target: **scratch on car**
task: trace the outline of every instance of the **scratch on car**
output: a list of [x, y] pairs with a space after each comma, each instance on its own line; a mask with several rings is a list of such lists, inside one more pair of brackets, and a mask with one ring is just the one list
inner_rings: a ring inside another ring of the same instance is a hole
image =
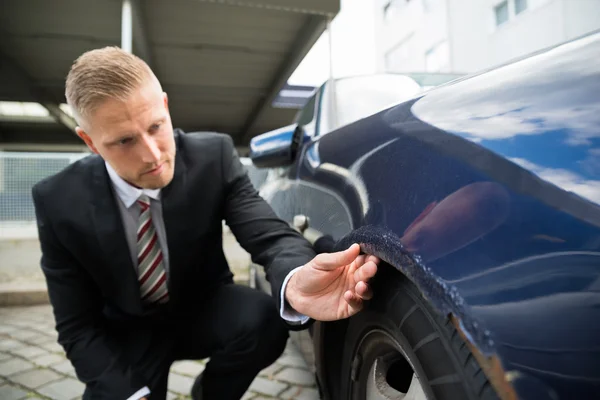
[[547, 241], [553, 243], [566, 243], [566, 240], [565, 240], [561, 238], [551, 236], [543, 234], [536, 234], [538, 235], [534, 235], [532, 238], [536, 240], [540, 240]]
[[503, 400], [517, 400], [518, 397], [514, 388], [510, 382], [511, 380], [511, 373], [504, 370], [504, 369], [499, 359], [495, 353], [488, 356], [484, 355], [473, 343], [469, 335], [464, 329], [460, 320], [455, 315], [450, 315], [450, 319], [457, 330], [476, 359], [491, 383], [499, 397]]
[[353, 243], [359, 243], [365, 253], [372, 254], [396, 268], [413, 282], [419, 290], [442, 315], [454, 315], [461, 320], [465, 331], [483, 354], [489, 355], [494, 352], [494, 344], [490, 332], [484, 328], [483, 324], [474, 317], [456, 287], [448, 283], [434, 273], [430, 268], [426, 266], [418, 255], [412, 254], [403, 246], [399, 237], [391, 231], [375, 226], [363, 226], [353, 231], [338, 241], [335, 247], [339, 249], [346, 248]]
[[443, 315], [448, 316], [469, 348], [502, 400], [514, 400], [518, 398], [514, 388], [511, 384], [510, 374], [505, 371], [496, 353], [494, 342], [489, 331], [470, 312], [469, 308], [455, 286], [446, 282], [425, 265], [420, 257], [407, 251], [401, 242], [399, 237], [392, 232], [376, 226], [365, 226], [355, 230], [340, 240], [335, 247], [339, 250], [347, 247], [353, 243], [359, 243], [365, 253], [372, 254], [394, 267], [410, 279], [430, 303]]

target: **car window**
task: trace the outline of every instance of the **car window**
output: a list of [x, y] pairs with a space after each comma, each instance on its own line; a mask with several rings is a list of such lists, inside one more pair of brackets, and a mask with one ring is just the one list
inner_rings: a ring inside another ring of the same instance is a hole
[[306, 104], [298, 114], [295, 121], [297, 124], [302, 126], [307, 125], [312, 122], [315, 116], [315, 109], [317, 94], [319, 92], [315, 92], [315, 94], [310, 98]]
[[428, 89], [460, 77], [460, 74], [441, 74], [422, 73], [418, 74], [378, 74], [350, 77], [337, 79], [333, 84], [335, 88], [334, 100], [330, 99], [332, 82], [328, 82], [322, 93], [318, 126], [318, 135], [323, 135], [340, 127], [351, 123], [394, 105], [413, 98]]
[[336, 115], [334, 129], [344, 126], [378, 112], [398, 103], [408, 100], [412, 98], [423, 90], [413, 79], [400, 75], [374, 75], [351, 79], [341, 79], [337, 81], [335, 87]]

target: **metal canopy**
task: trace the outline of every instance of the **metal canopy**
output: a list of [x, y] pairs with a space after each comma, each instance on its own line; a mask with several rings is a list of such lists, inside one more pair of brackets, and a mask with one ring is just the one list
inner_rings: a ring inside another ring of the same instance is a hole
[[[216, 131], [231, 134], [239, 145], [245, 145], [251, 136], [288, 124], [297, 110], [272, 108], [271, 103], [300, 62], [339, 10], [339, 0], [169, 0], [129, 0], [132, 24], [133, 52], [146, 60], [152, 67], [169, 96], [173, 125], [188, 131]], [[85, 51], [109, 45], [122, 46], [122, 0], [2, 0], [0, 4], [0, 101], [40, 102], [57, 122], [21, 122], [3, 119], [0, 123], [0, 143], [81, 143], [73, 133], [69, 118], [57, 105], [64, 102], [64, 80], [73, 61]]]

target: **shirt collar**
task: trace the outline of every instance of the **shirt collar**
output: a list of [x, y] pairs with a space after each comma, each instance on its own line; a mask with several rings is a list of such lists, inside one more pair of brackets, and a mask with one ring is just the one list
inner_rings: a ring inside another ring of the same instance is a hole
[[160, 200], [160, 189], [141, 189], [133, 186], [121, 178], [111, 166], [106, 161], [105, 165], [113, 186], [117, 194], [127, 208], [131, 207], [140, 196], [144, 194], [155, 200]]

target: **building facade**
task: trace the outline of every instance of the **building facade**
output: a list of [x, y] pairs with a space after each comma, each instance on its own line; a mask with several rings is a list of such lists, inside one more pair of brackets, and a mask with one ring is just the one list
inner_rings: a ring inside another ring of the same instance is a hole
[[378, 71], [403, 72], [447, 72], [468, 73], [491, 67], [600, 29], [600, 0], [375, 0], [377, 63]]

